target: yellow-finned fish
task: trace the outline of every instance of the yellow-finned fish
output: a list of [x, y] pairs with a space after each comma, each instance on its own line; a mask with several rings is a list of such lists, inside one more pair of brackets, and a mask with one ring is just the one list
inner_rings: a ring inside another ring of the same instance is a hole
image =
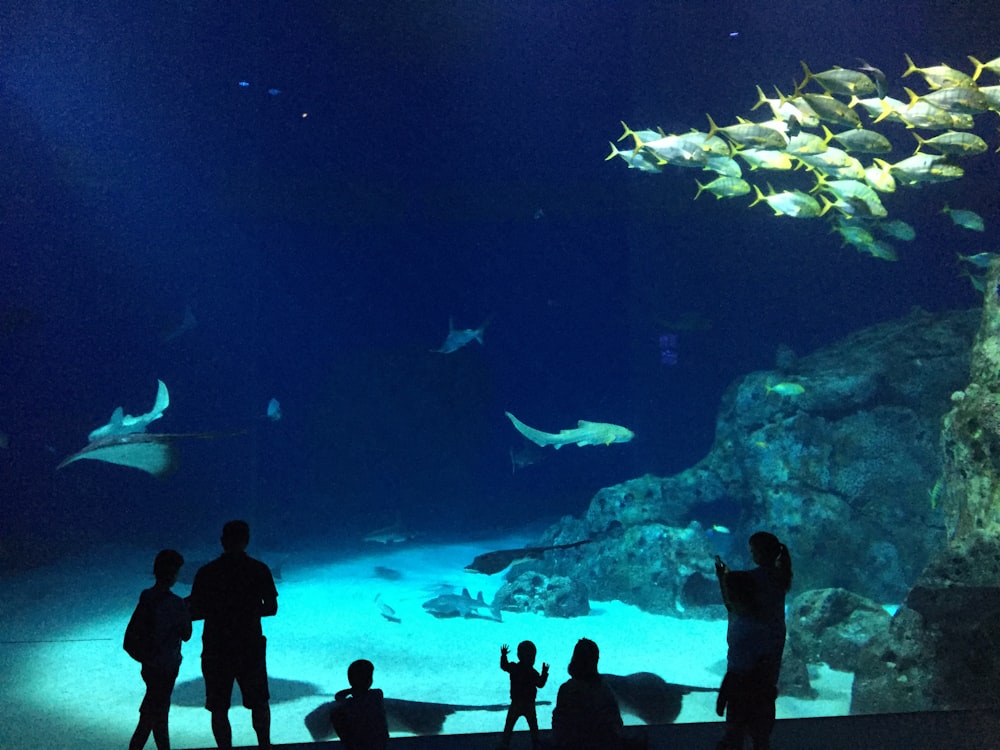
[[623, 443], [631, 441], [634, 437], [634, 432], [624, 427], [613, 424], [579, 420], [576, 428], [562, 430], [558, 433], [548, 433], [527, 426], [509, 412], [504, 412], [514, 426], [525, 438], [542, 447], [551, 445], [558, 449], [564, 445], [574, 444], [578, 446], [599, 445], [609, 445], [613, 443]]
[[921, 74], [930, 88], [935, 89], [952, 86], [967, 86], [974, 85], [974, 80], [972, 76], [943, 64], [921, 68], [916, 65], [908, 54], [904, 54], [908, 67], [901, 77], [906, 77], [914, 73]]

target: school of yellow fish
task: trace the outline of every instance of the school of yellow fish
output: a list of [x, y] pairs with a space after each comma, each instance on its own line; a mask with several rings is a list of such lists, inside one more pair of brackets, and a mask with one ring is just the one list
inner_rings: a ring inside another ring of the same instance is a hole
[[[721, 199], [753, 194], [752, 206], [767, 204], [777, 216], [827, 219], [844, 244], [882, 260], [897, 260], [896, 248], [885, 238], [907, 241], [914, 239], [915, 229], [899, 219], [890, 219], [884, 202], [896, 189], [959, 179], [965, 173], [958, 161], [988, 152], [989, 144], [974, 131], [977, 116], [1000, 111], [1000, 83], [985, 86], [980, 79], [985, 71], [1000, 80], [1000, 57], [984, 62], [968, 57], [974, 69], [970, 74], [944, 64], [919, 68], [907, 54], [907, 68], [901, 77], [918, 76], [904, 89], [908, 102], [889, 96], [886, 75], [863, 60], [856, 69], [835, 67], [816, 74], [802, 61], [804, 77], [789, 95], [776, 89], [772, 99], [757, 85], [758, 100], [752, 110], [767, 107], [772, 119], [753, 121], [739, 116], [734, 124], [720, 126], [708, 115], [708, 130], [667, 135], [662, 129], [634, 130], [626, 125], [618, 142], [633, 139], [629, 150], [612, 143], [607, 160], [619, 157], [631, 168], [647, 172], [661, 172], [668, 167], [694, 168], [715, 174], [715, 178], [696, 179], [696, 198], [706, 191]], [[893, 162], [888, 159], [895, 146], [874, 127], [886, 121], [909, 129], [916, 141], [913, 154]], [[958, 227], [983, 232], [985, 221], [973, 211], [946, 206], [942, 209]], [[996, 253], [958, 256], [973, 269], [984, 269]], [[748, 179], [744, 169], [755, 175], [765, 174], [766, 191]], [[770, 181], [802, 186], [776, 190]], [[926, 93], [914, 92], [921, 77]]]

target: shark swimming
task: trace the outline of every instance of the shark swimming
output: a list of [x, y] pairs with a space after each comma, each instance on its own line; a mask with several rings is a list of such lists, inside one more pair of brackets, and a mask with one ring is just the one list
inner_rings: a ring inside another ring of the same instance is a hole
[[[476, 599], [472, 598], [467, 589], [463, 589], [461, 595], [449, 593], [437, 596], [429, 600], [422, 605], [424, 609], [437, 618], [445, 618], [458, 617], [488, 619], [503, 622], [499, 609], [486, 604], [481, 591]], [[487, 614], [481, 614], [480, 610], [486, 610]]]
[[450, 354], [464, 347], [474, 341], [478, 341], [481, 346], [483, 343], [483, 334], [485, 329], [489, 323], [490, 319], [485, 320], [480, 327], [476, 329], [455, 329], [453, 318], [449, 318], [449, 331], [442, 345], [439, 349], [433, 351], [440, 353]]
[[147, 426], [152, 422], [162, 417], [165, 410], [169, 405], [169, 395], [166, 385], [158, 379], [158, 389], [152, 410], [148, 413], [135, 416], [124, 414], [123, 407], [118, 407], [114, 410], [108, 423], [91, 431], [87, 438], [91, 442], [106, 437], [132, 434], [145, 432]]
[[574, 444], [578, 446], [599, 445], [609, 445], [613, 443], [623, 443], [631, 441], [634, 437], [634, 433], [625, 427], [609, 423], [593, 422], [579, 420], [576, 428], [562, 430], [558, 433], [548, 433], [533, 428], [526, 425], [509, 412], [504, 412], [514, 426], [525, 438], [542, 447], [551, 445], [558, 449], [564, 445]]

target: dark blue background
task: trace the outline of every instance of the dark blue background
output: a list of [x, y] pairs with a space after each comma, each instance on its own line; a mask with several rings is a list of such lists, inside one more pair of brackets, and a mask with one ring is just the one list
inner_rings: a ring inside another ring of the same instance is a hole
[[[841, 248], [825, 222], [780, 219], [744, 200], [692, 202], [694, 173], [643, 174], [603, 159], [622, 125], [681, 131], [749, 113], [757, 83], [790, 89], [804, 58], [815, 71], [865, 58], [886, 70], [899, 97], [904, 51], [924, 65], [945, 62], [969, 70], [965, 56], [995, 57], [999, 12], [979, 3], [632, 2], [161, 3], [113, 1], [20, 3], [0, 28], [0, 266], [4, 324], [0, 333], [0, 428], [11, 440], [1, 455], [4, 535], [56, 540], [214, 538], [221, 521], [242, 514], [274, 543], [315, 534], [352, 536], [397, 517], [430, 534], [478, 533], [582, 511], [597, 488], [646, 473], [673, 473], [699, 460], [710, 447], [719, 397], [733, 377], [772, 365], [779, 343], [806, 353], [862, 326], [904, 314], [916, 304], [933, 310], [975, 305], [975, 293], [958, 274], [954, 253], [997, 249], [993, 240], [957, 229], [936, 213], [945, 201], [995, 217], [997, 155], [978, 157], [962, 181], [901, 192], [887, 200], [892, 215], [915, 224], [919, 236], [890, 264]], [[249, 429], [243, 436], [183, 444], [181, 470], [167, 481], [92, 461], [55, 469], [118, 404], [133, 414], [149, 410], [158, 377], [168, 384], [173, 403], [154, 431]], [[507, 450], [521, 445], [503, 410], [544, 431], [570, 427], [580, 418], [626, 424], [638, 434], [629, 445], [550, 451], [542, 463], [512, 475]], [[661, 367], [657, 342], [669, 323], [691, 312], [711, 322], [708, 330], [680, 331], [677, 366]], [[452, 314], [461, 328], [490, 319], [485, 346], [436, 355]], [[172, 341], [162, 340], [190, 304], [200, 325]], [[280, 398], [286, 418], [274, 424], [261, 418], [269, 397]], [[885, 131], [908, 154], [913, 139], [895, 125]], [[987, 113], [980, 130], [995, 145], [996, 114]]]

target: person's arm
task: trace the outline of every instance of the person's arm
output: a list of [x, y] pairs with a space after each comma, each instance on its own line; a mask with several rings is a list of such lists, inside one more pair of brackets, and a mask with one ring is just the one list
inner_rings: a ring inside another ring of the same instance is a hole
[[510, 671], [508, 657], [509, 647], [506, 643], [501, 646], [500, 666], [502, 670], [508, 672]]
[[273, 616], [277, 613], [278, 609], [277, 597], [275, 596], [261, 599], [261, 617]]
[[203, 604], [204, 598], [203, 588], [204, 582], [201, 576], [201, 572], [199, 569], [194, 578], [189, 596], [184, 599], [185, 604], [187, 605], [191, 621], [205, 620], [205, 613]]
[[278, 608], [277, 598], [278, 594], [270, 571], [265, 564], [266, 579], [262, 587], [260, 617], [274, 616], [277, 612]]
[[718, 555], [715, 558], [715, 571], [718, 579], [722, 600], [728, 612], [733, 610], [728, 584], [728, 579], [729, 569]]
[[544, 687], [547, 681], [548, 676], [549, 672], [549, 667], [548, 663], [543, 662], [542, 669], [536, 684], [538, 688]]

